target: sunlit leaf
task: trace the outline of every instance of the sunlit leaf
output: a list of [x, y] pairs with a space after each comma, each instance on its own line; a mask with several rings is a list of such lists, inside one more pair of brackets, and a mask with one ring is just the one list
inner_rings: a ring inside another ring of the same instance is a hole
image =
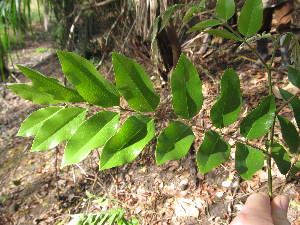
[[299, 144], [300, 144], [299, 140], [299, 136], [297, 131], [293, 123], [286, 118], [279, 115], [277, 115], [277, 117], [280, 123], [281, 128], [281, 132], [284, 140], [288, 146], [291, 153], [296, 153], [298, 152]]
[[65, 108], [58, 111], [58, 112], [51, 116], [43, 124], [39, 129], [33, 142], [32, 146], [31, 151], [41, 151], [50, 149], [56, 147], [60, 143], [64, 141], [69, 139], [73, 135], [84, 120], [84, 118], [87, 112], [86, 108], [77, 108]]
[[24, 84], [13, 84], [8, 86], [11, 90], [24, 99], [29, 100], [37, 104], [45, 105], [48, 104], [55, 104], [63, 102], [84, 102], [83, 98], [74, 90], [69, 88], [64, 87], [63, 85], [59, 84], [59, 81], [53, 78], [47, 77], [37, 71], [28, 68], [23, 66], [17, 66], [23, 73], [26, 77], [32, 81], [32, 85]]
[[43, 123], [60, 110], [64, 108], [62, 107], [50, 107], [46, 108], [40, 109], [34, 112], [23, 121], [21, 125], [20, 129], [17, 135], [27, 137], [36, 135], [39, 129], [43, 124]]
[[132, 109], [142, 112], [151, 112], [155, 110], [159, 102], [159, 98], [158, 94], [154, 91], [153, 85], [148, 75], [140, 65], [131, 59], [124, 56], [116, 53], [112, 53], [112, 58], [115, 75], [116, 83], [117, 87], [121, 94], [126, 100]]
[[227, 69], [224, 73], [222, 77], [221, 84], [221, 93], [217, 101], [213, 106], [210, 112], [210, 117], [214, 125], [219, 128], [222, 128], [231, 124], [236, 121], [239, 115], [241, 108], [242, 102], [239, 77], [233, 69]]
[[222, 24], [223, 23], [219, 20], [215, 19], [208, 19], [210, 20], [206, 20], [198, 23], [189, 29], [187, 33], [190, 33], [196, 31], [203, 30], [203, 29], [215, 26]]
[[136, 115], [128, 118], [121, 127], [120, 129], [105, 145], [100, 158], [100, 170], [108, 169], [114, 167], [120, 166], [133, 161], [140, 153], [143, 149], [151, 140], [154, 136], [155, 133], [154, 120], [146, 116], [140, 115]]
[[262, 0], [246, 0], [246, 1], [243, 6], [239, 17], [238, 18], [238, 29], [240, 33], [247, 37], [250, 37], [255, 34], [259, 31], [262, 25], [263, 17], [263, 7]]
[[160, 165], [170, 160], [175, 160], [183, 158], [188, 152], [193, 142], [194, 138], [193, 132], [192, 131], [190, 127], [178, 121], [174, 121], [166, 128], [165, 128], [159, 136], [157, 141], [157, 145], [155, 153], [156, 157], [156, 161], [158, 165]]
[[254, 174], [263, 167], [265, 158], [263, 152], [259, 150], [243, 144], [241, 143], [237, 143], [236, 147], [235, 160], [235, 167], [237, 171], [243, 179], [247, 179], [245, 180], [251, 179]]
[[119, 114], [114, 112], [106, 111], [101, 111], [91, 117], [82, 124], [68, 142], [65, 149], [62, 162], [62, 167], [73, 164], [78, 163], [87, 157], [90, 152], [94, 149], [101, 147], [116, 133], [119, 119]]
[[57, 51], [57, 52], [64, 74], [67, 78], [73, 85], [82, 97], [88, 102], [99, 106], [106, 107], [116, 106], [119, 105], [119, 94], [114, 85], [104, 79], [104, 77], [100, 75], [93, 64], [87, 60], [71, 52]]
[[199, 149], [196, 155], [196, 157], [197, 165], [201, 173], [204, 174], [210, 171], [221, 164], [222, 163], [228, 160], [230, 153], [230, 148], [229, 144], [222, 139], [215, 131], [210, 130], [205, 133], [205, 135], [204, 140]]
[[290, 169], [291, 165], [290, 158], [287, 153], [283, 146], [282, 146], [278, 143], [273, 143], [272, 148], [272, 152], [271, 154], [280, 172], [284, 175], [286, 175]]
[[272, 125], [274, 120], [276, 107], [275, 102], [275, 98], [272, 96], [268, 96], [252, 111], [243, 119], [240, 125], [240, 131], [241, 135], [249, 139], [253, 139], [262, 137], [263, 136], [268, 132]]
[[219, 0], [217, 1], [216, 10], [216, 16], [219, 18], [226, 20], [228, 20], [234, 15], [235, 11], [235, 4], [234, 0]]
[[202, 85], [199, 75], [195, 67], [189, 59], [185, 55], [181, 54], [175, 69], [172, 74], [171, 79], [171, 86], [173, 97], [173, 107], [176, 114], [179, 118], [189, 119], [196, 115], [200, 110], [202, 106], [203, 102]]

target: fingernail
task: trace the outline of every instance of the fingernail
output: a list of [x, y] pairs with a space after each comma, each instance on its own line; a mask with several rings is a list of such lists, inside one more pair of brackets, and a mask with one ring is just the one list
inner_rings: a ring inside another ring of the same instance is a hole
[[282, 210], [287, 210], [289, 206], [289, 200], [288, 196], [280, 196], [280, 198], [279, 205]]

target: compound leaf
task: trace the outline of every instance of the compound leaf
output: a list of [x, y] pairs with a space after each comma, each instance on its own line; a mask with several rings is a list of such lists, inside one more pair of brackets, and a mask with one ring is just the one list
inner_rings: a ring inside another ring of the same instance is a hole
[[217, 1], [216, 10], [216, 16], [219, 18], [226, 20], [228, 20], [234, 15], [235, 11], [235, 4], [234, 0], [219, 0]]
[[85, 59], [80, 56], [70, 52], [56, 51], [58, 56], [65, 76], [66, 76], [70, 83], [72, 83], [81, 96], [89, 103], [104, 107], [110, 107], [119, 105], [120, 101], [119, 94], [115, 86], [106, 80], [99, 73], [91, 62]]
[[218, 128], [222, 128], [231, 124], [236, 121], [239, 115], [241, 108], [242, 101], [240, 87], [240, 83], [237, 73], [232, 69], [227, 69], [222, 77], [221, 84], [221, 93], [219, 98], [212, 108], [210, 112], [210, 117], [214, 125]]
[[246, 1], [243, 6], [239, 17], [238, 18], [238, 29], [240, 33], [247, 37], [251, 37], [252, 36], [258, 32], [262, 25], [263, 17], [263, 7], [262, 0], [246, 0]]
[[35, 70], [22, 66], [17, 66], [23, 73], [26, 77], [32, 81], [32, 85], [24, 84], [14, 84], [8, 86], [11, 90], [21, 97], [25, 99], [41, 105], [62, 103], [63, 102], [84, 102], [83, 98], [74, 90], [69, 88], [64, 87], [63, 85], [59, 84], [59, 81], [53, 78], [47, 77]]
[[300, 71], [290, 66], [288, 66], [288, 78], [291, 83], [295, 86], [300, 89]]
[[272, 148], [272, 152], [271, 154], [280, 172], [284, 175], [286, 175], [290, 169], [291, 165], [290, 157], [288, 155], [286, 151], [283, 146], [282, 146], [278, 143], [273, 143]]
[[192, 131], [190, 127], [178, 121], [174, 121], [166, 128], [165, 128], [159, 136], [157, 141], [157, 145], [155, 153], [156, 157], [156, 161], [158, 165], [160, 165], [170, 160], [177, 160], [183, 158], [188, 152], [193, 142], [194, 138], [193, 132]]
[[210, 130], [205, 133], [205, 135], [204, 140], [199, 149], [196, 155], [196, 159], [197, 165], [201, 173], [204, 174], [210, 171], [222, 163], [228, 160], [230, 153], [230, 148], [229, 144], [222, 139], [215, 131]]
[[239, 41], [240, 39], [240, 38], [236, 36], [236, 35], [226, 30], [216, 29], [211, 29], [203, 31], [204, 32], [212, 35], [215, 36], [231, 40]]
[[195, 67], [189, 60], [185, 55], [181, 54], [175, 69], [172, 74], [171, 79], [171, 86], [173, 98], [173, 107], [175, 112], [178, 117], [185, 119], [189, 119], [196, 115], [200, 110], [202, 106], [203, 102], [202, 85], [199, 75]]
[[87, 112], [87, 109], [74, 107], [75, 108], [63, 108], [53, 115], [49, 117], [49, 119], [45, 121], [38, 131], [32, 145], [31, 151], [41, 151], [50, 149], [56, 147], [60, 143], [64, 141], [69, 139], [73, 135], [84, 120], [84, 118]]
[[210, 20], [206, 20], [198, 23], [192, 27], [186, 32], [189, 33], [196, 31], [203, 30], [203, 29], [215, 26], [222, 24], [223, 23], [219, 20], [215, 19], [208, 19]]
[[49, 118], [60, 110], [64, 108], [62, 107], [49, 107], [47, 108], [43, 108], [38, 110], [34, 112], [29, 116], [22, 122], [21, 126], [17, 135], [25, 137], [34, 136], [36, 135], [39, 129], [43, 124], [45, 121], [49, 119]]
[[119, 131], [106, 143], [100, 157], [100, 170], [108, 169], [114, 167], [126, 164], [132, 162], [140, 153], [143, 149], [151, 140], [154, 136], [155, 132], [154, 120], [146, 116], [142, 115], [135, 115], [128, 118], [121, 127]]
[[119, 119], [119, 114], [115, 112], [106, 111], [102, 111], [97, 113], [81, 124], [81, 125], [70, 139], [66, 145], [63, 157], [62, 163], [62, 167], [73, 164], [78, 163], [87, 157], [90, 152], [94, 149], [101, 147], [116, 133]]
[[279, 115], [277, 115], [277, 117], [279, 121], [281, 129], [281, 132], [284, 140], [288, 146], [291, 153], [296, 153], [298, 152], [299, 144], [299, 136], [297, 131], [293, 123], [286, 118]]
[[137, 63], [131, 59], [124, 56], [116, 53], [112, 53], [112, 60], [115, 73], [116, 83], [118, 89], [124, 98], [125, 98], [132, 109], [142, 112], [151, 112], [155, 110], [159, 102], [159, 96], [155, 91], [149, 77], [142, 67]]
[[263, 136], [268, 132], [271, 127], [274, 120], [276, 107], [275, 103], [275, 99], [272, 95], [265, 97], [261, 104], [260, 104], [243, 119], [240, 125], [240, 134], [246, 138], [251, 139], [259, 138]]
[[236, 147], [235, 160], [235, 168], [242, 178], [246, 180], [251, 179], [254, 174], [263, 167], [264, 163], [264, 153], [259, 150], [243, 144], [241, 143], [237, 143]]
[[[297, 97], [296, 97], [290, 102], [291, 108], [292, 106], [294, 116], [297, 124], [298, 128], [300, 128], [300, 99]], [[280, 93], [284, 100], [288, 101], [288, 100], [294, 96], [294, 95], [289, 92], [285, 90], [280, 88]]]

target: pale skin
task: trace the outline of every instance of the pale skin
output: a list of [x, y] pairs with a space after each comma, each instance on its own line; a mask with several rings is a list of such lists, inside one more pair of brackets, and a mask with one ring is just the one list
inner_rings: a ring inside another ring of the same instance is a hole
[[250, 196], [247, 200], [243, 209], [239, 212], [237, 216], [230, 225], [291, 225], [287, 218], [287, 212], [289, 204], [289, 200], [288, 197], [280, 195], [275, 197], [271, 202], [267, 194], [261, 193], [255, 193]]

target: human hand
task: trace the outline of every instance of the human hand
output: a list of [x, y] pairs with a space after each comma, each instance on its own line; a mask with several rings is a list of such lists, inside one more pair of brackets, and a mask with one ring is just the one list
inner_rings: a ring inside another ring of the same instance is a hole
[[230, 225], [291, 225], [287, 219], [287, 212], [289, 204], [289, 199], [285, 196], [280, 196], [275, 197], [270, 203], [270, 198], [265, 194], [261, 193], [257, 193], [251, 195], [247, 200], [243, 209], [239, 212], [237, 216]]

